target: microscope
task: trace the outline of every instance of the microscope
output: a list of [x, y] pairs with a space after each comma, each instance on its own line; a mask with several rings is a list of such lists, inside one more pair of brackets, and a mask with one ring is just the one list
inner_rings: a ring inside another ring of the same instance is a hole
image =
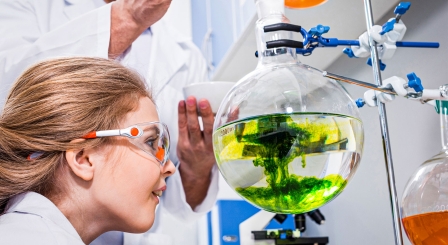
[[301, 235], [306, 229], [306, 216], [318, 224], [321, 225], [325, 223], [325, 218], [322, 214], [319, 209], [317, 209], [304, 214], [297, 214], [293, 215], [294, 220], [295, 230], [289, 229], [264, 229], [272, 220], [275, 220], [281, 224], [287, 219], [288, 215], [272, 213], [262, 210], [257, 213], [246, 220], [239, 225], [239, 229], [241, 245], [324, 245], [329, 243], [329, 237], [301, 237]]

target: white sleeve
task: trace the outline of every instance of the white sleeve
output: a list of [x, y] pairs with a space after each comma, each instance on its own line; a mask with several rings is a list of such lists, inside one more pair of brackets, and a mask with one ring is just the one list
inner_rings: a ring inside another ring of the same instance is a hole
[[191, 223], [196, 221], [205, 214], [211, 210], [214, 205], [217, 198], [218, 191], [219, 177], [217, 166], [213, 166], [211, 174], [211, 181], [205, 198], [202, 203], [193, 210], [190, 205], [186, 201], [186, 196], [184, 191], [180, 174], [178, 169], [173, 175], [168, 178], [167, 183], [168, 190], [163, 194], [162, 199], [164, 209], [168, 210], [170, 214], [178, 219], [179, 221], [187, 223]]
[[[7, 94], [15, 80], [19, 77], [21, 73], [34, 63], [51, 58], [67, 56], [91, 56], [108, 58], [108, 50], [110, 37], [111, 3], [80, 16], [49, 32], [41, 34], [37, 33], [38, 27], [31, 11], [24, 6], [11, 6], [7, 3], [15, 1], [1, 1], [0, 7], [2, 13], [0, 16], [0, 22], [9, 28], [0, 27], [0, 36], [4, 36], [8, 37], [8, 32], [12, 32], [10, 27], [17, 24], [18, 28], [25, 28], [24, 31], [16, 31], [10, 34], [10, 38], [0, 42], [0, 107], [2, 107]], [[13, 12], [6, 15], [5, 12]]]

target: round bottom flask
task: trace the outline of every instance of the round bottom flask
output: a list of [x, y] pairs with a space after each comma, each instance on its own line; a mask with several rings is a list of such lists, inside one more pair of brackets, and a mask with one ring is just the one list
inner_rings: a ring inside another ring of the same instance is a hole
[[332, 200], [343, 191], [353, 175], [361, 159], [363, 143], [363, 126], [358, 114], [358, 109], [354, 102], [340, 84], [333, 80], [327, 79], [317, 70], [301, 63], [296, 59], [295, 48], [286, 48], [266, 49], [266, 41], [282, 39], [291, 39], [291, 32], [284, 31], [264, 33], [263, 26], [288, 21], [283, 14], [284, 5], [278, 6], [281, 1], [275, 0], [257, 0], [259, 18], [256, 25], [259, 59], [257, 68], [239, 81], [225, 97], [217, 113], [214, 127], [213, 144], [218, 166], [227, 183], [242, 197], [254, 205], [268, 211], [278, 213], [304, 213], [318, 208]]
[[423, 163], [412, 176], [406, 186], [402, 202], [402, 222], [407, 235], [412, 244], [417, 245], [425, 245], [448, 244], [448, 101], [438, 101], [437, 111], [440, 115], [442, 142], [443, 148], [441, 152]]

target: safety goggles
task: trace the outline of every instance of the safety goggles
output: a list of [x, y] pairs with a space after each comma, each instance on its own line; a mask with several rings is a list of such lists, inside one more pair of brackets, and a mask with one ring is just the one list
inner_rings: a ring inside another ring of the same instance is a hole
[[[170, 138], [168, 128], [164, 123], [158, 122], [149, 122], [145, 123], [137, 124], [124, 129], [97, 131], [91, 132], [81, 138], [88, 139], [92, 139], [104, 137], [117, 136], [123, 136], [128, 138], [130, 142], [157, 160], [161, 164], [162, 168], [167, 161], [169, 156], [170, 142]], [[38, 158], [45, 153], [38, 151], [30, 154], [27, 158], [29, 160], [33, 160]]]
[[91, 132], [81, 138], [88, 139], [92, 139], [104, 137], [119, 136], [123, 136], [128, 138], [130, 142], [145, 152], [153, 157], [163, 166], [167, 162], [169, 155], [170, 143], [170, 139], [169, 132], [167, 127], [164, 123], [160, 122], [148, 122], [134, 125], [124, 129], [97, 131]]

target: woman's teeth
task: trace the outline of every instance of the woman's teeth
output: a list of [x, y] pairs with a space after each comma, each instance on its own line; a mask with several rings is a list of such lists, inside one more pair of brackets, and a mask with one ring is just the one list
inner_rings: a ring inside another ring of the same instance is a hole
[[162, 196], [163, 191], [153, 191], [152, 193], [157, 196], [160, 197]]

